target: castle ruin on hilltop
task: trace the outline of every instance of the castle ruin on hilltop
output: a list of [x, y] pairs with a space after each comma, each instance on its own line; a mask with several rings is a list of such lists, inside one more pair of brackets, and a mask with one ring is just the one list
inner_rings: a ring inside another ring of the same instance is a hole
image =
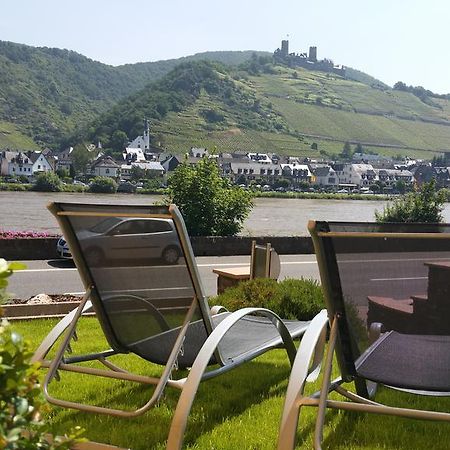
[[334, 65], [333, 61], [329, 59], [317, 60], [317, 47], [313, 46], [309, 47], [309, 54], [305, 53], [289, 53], [289, 40], [281, 40], [281, 48], [276, 49], [273, 56], [276, 62], [288, 65], [290, 67], [302, 67], [311, 70], [316, 70], [333, 73], [345, 77], [345, 67], [343, 66]]

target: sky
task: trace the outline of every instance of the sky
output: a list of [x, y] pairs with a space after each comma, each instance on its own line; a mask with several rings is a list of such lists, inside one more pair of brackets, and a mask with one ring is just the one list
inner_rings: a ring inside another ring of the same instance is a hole
[[290, 51], [303, 53], [311, 46], [317, 46], [319, 59], [326, 58], [365, 72], [392, 86], [398, 80], [410, 85], [419, 85], [438, 93], [450, 93], [450, 61], [448, 49], [450, 42], [450, 0], [256, 0], [78, 0], [69, 2], [61, 0], [2, 0], [0, 16], [0, 39], [29, 45], [63, 48], [75, 51], [97, 61], [113, 65], [171, 59], [206, 51], [229, 50], [259, 50], [272, 52], [279, 47], [282, 39], [289, 39]]

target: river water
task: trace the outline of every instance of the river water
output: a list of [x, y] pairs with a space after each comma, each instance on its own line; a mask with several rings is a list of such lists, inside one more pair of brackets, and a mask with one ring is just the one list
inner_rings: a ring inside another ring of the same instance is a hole
[[[244, 228], [240, 234], [254, 236], [280, 236], [307, 235], [307, 220], [374, 221], [374, 211], [383, 209], [386, 201], [363, 200], [292, 199], [278, 198], [258, 198], [254, 200], [255, 206], [244, 224]], [[133, 204], [151, 204], [162, 199], [162, 196], [152, 195], [128, 194], [51, 193], [25, 192], [10, 192], [0, 191], [0, 229], [21, 231], [28, 230], [59, 233], [59, 229], [56, 221], [46, 208], [47, 204], [52, 201], [77, 202], [82, 203]], [[450, 222], [450, 204], [446, 204], [443, 214], [446, 222]]]

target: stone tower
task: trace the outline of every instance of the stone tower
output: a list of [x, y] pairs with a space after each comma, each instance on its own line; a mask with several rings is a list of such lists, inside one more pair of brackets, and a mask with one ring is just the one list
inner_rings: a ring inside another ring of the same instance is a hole
[[288, 56], [289, 52], [289, 41], [287, 40], [282, 40], [281, 43], [281, 55], [285, 57], [286, 56]]
[[308, 60], [312, 62], [317, 62], [317, 47], [315, 46], [310, 46], [309, 49], [309, 55]]

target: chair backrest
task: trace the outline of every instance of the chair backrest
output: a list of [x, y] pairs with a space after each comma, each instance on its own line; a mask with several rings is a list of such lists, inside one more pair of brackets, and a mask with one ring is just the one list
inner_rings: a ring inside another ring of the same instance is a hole
[[[91, 289], [91, 298], [94, 309], [109, 343], [114, 350], [140, 354], [139, 343], [165, 333], [172, 336], [169, 346], [174, 343], [174, 334], [166, 331], [179, 329], [187, 321], [202, 319], [207, 336], [212, 330], [212, 323], [206, 298], [199, 276], [192, 249], [183, 220], [176, 206], [140, 206], [51, 203], [48, 207], [57, 219], [70, 248], [73, 258], [86, 289]], [[221, 361], [218, 351], [215, 360]]]
[[[332, 222], [310, 222], [308, 227], [313, 239], [328, 311], [331, 320], [338, 318], [338, 338], [337, 355], [342, 374], [347, 380], [356, 375], [355, 362], [369, 345], [368, 330], [372, 322], [391, 321], [390, 328], [401, 327], [397, 331], [418, 334], [450, 334], [450, 323], [448, 319], [450, 312], [450, 224], [395, 224]], [[371, 318], [371, 307], [377, 313]]]
[[265, 245], [256, 243], [256, 241], [252, 241], [250, 272], [250, 279], [257, 278], [269, 278], [277, 279], [280, 272], [280, 261], [277, 252], [272, 248], [270, 242]]

